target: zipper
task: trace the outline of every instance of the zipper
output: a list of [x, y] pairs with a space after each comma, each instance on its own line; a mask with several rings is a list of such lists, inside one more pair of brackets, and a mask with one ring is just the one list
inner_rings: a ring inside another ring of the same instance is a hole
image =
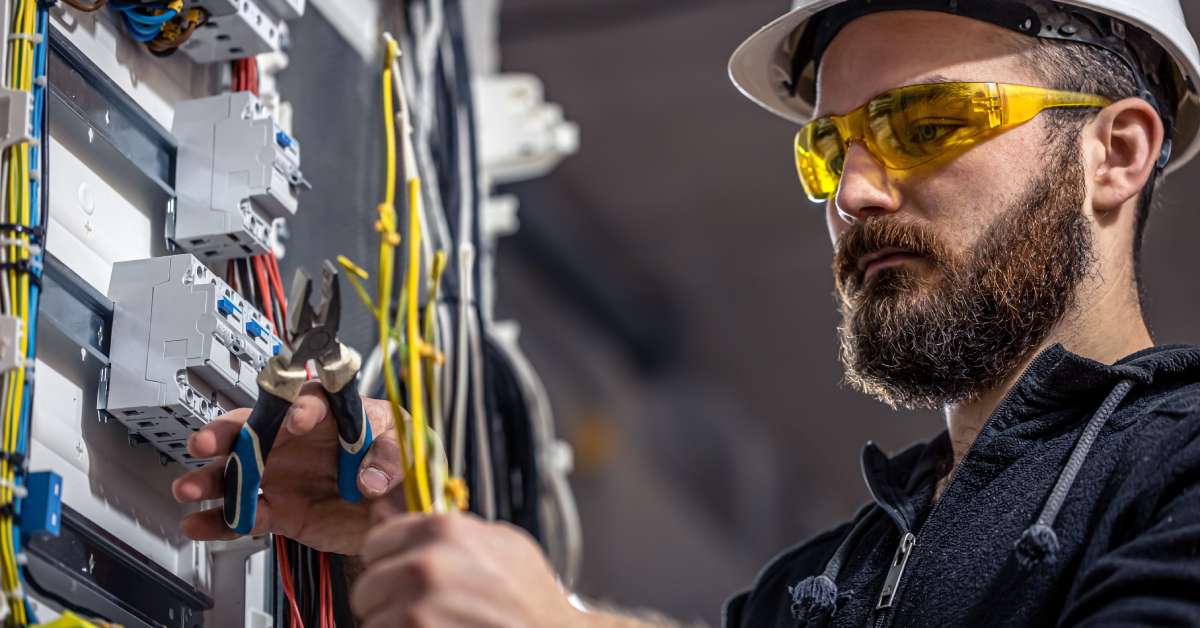
[[911, 532], [906, 532], [902, 537], [888, 571], [876, 609], [886, 609], [891, 608], [898, 585], [902, 577], [916, 540], [916, 536]]
[[[877, 613], [875, 628], [884, 628], [890, 625], [894, 616], [892, 608], [898, 594], [907, 565], [916, 548], [917, 536], [932, 519], [943, 503], [944, 499], [957, 477], [959, 469], [975, 450], [978, 440], [978, 434], [963, 458], [952, 472], [945, 486], [941, 496], [933, 506], [916, 532], [906, 532], [902, 535], [901, 540], [889, 569], [876, 609]], [[1032, 368], [1037, 363], [1049, 352], [1049, 348], [1039, 353], [1023, 370], [1010, 389], [1006, 393], [980, 430], [980, 435], [992, 424], [1011, 399], [1020, 383]]]

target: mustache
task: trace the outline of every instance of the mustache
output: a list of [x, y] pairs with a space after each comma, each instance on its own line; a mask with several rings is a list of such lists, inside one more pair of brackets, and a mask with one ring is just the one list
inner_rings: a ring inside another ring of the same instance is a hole
[[912, 223], [883, 218], [873, 218], [853, 224], [836, 242], [833, 269], [839, 288], [859, 285], [862, 279], [861, 261], [867, 256], [882, 250], [892, 248], [901, 249], [924, 257], [940, 267], [949, 259], [946, 249], [937, 235], [927, 228]]

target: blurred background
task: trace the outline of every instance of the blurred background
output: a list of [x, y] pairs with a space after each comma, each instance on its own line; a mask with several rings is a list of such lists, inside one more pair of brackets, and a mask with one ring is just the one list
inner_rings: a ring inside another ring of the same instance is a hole
[[[499, 189], [520, 199], [519, 232], [499, 242], [497, 318], [520, 321], [522, 345], [546, 383], [562, 434], [575, 448], [574, 486], [584, 524], [583, 594], [621, 605], [651, 607], [678, 617], [717, 623], [723, 599], [748, 585], [770, 556], [849, 516], [868, 498], [858, 468], [859, 449], [870, 439], [894, 450], [943, 429], [933, 413], [897, 413], [843, 387], [837, 358], [829, 244], [820, 209], [804, 198], [790, 157], [793, 127], [742, 99], [726, 78], [725, 61], [741, 39], [786, 10], [787, 0], [479, 0], [480, 11], [499, 11], [498, 58], [499, 71], [534, 74], [579, 130], [579, 149], [545, 177]], [[293, 24], [292, 69], [281, 75], [281, 92], [304, 106], [294, 120], [314, 185], [309, 206], [372, 208], [379, 187], [377, 168], [355, 168], [354, 163], [376, 163], [381, 152], [374, 114], [328, 116], [375, 104], [374, 62], [344, 63], [353, 54], [315, 13]], [[1200, 210], [1191, 201], [1200, 191], [1200, 161], [1167, 180], [1150, 221], [1145, 248], [1146, 290], [1152, 328], [1161, 343], [1200, 341], [1196, 233], [1200, 232]], [[343, 226], [297, 224], [290, 246], [296, 251], [346, 237], [345, 249], [368, 245], [369, 234], [352, 221]], [[332, 93], [312, 73], [354, 86]], [[1187, 2], [1191, 24], [1200, 25], [1200, 5]]]

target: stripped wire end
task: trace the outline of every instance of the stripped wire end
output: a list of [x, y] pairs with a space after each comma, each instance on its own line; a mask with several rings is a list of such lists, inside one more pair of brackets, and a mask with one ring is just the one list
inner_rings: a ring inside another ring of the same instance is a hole
[[369, 292], [362, 282], [369, 279], [369, 275], [366, 270], [356, 264], [344, 255], [340, 255], [336, 258], [339, 265], [347, 272], [346, 276], [349, 280], [356, 293], [373, 316], [378, 319], [379, 313]]
[[451, 477], [446, 479], [444, 489], [446, 500], [455, 507], [458, 511], [466, 511], [469, 507], [469, 489], [464, 479], [460, 477]]

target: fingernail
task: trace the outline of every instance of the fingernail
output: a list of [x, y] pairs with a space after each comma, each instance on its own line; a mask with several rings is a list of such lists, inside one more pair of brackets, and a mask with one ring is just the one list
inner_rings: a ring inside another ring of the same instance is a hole
[[293, 406], [288, 411], [285, 417], [285, 425], [289, 432], [295, 435], [300, 435], [297, 427], [295, 424], [295, 417], [297, 416], [298, 412], [297, 408]]
[[382, 495], [387, 489], [389, 481], [388, 476], [379, 469], [375, 467], [369, 467], [360, 472], [360, 480], [369, 493], [373, 495]]

